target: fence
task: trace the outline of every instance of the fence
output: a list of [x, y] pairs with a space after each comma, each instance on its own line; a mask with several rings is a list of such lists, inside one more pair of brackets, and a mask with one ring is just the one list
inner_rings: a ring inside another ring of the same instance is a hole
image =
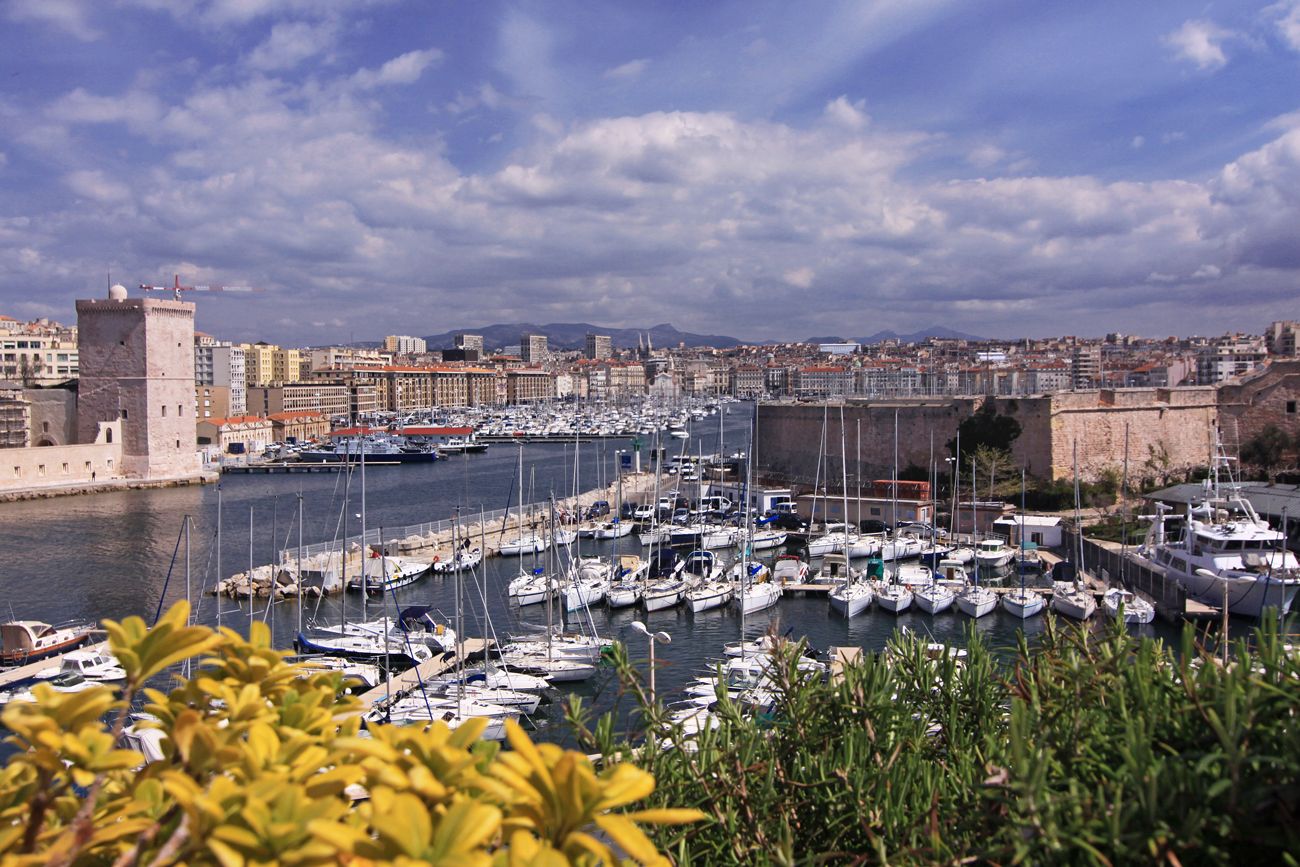
[[[1140, 594], [1154, 604], [1158, 615], [1167, 621], [1174, 622], [1182, 618], [1186, 611], [1186, 590], [1180, 583], [1167, 577], [1162, 570], [1130, 554], [1126, 557], [1120, 545], [1083, 539], [1084, 566], [1110, 587], [1122, 587]], [[1077, 530], [1067, 526], [1065, 533], [1067, 549], [1077, 545]]]

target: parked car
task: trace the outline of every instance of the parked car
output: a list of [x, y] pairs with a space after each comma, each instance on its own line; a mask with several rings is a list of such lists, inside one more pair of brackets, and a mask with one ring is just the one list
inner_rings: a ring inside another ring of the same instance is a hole
[[635, 508], [632, 516], [635, 520], [642, 521], [649, 521], [653, 519], [656, 511], [655, 506], [647, 504]]
[[860, 522], [860, 532], [864, 534], [873, 535], [881, 535], [885, 533], [887, 529], [884, 521], [876, 519], [867, 519]]
[[610, 506], [608, 501], [597, 501], [589, 506], [584, 516], [584, 520], [593, 520], [610, 514]]
[[808, 530], [808, 522], [796, 513], [783, 513], [776, 516], [769, 526], [776, 529], [798, 532], [802, 532]]
[[898, 533], [909, 533], [918, 537], [929, 538], [932, 536], [938, 539], [945, 539], [948, 534], [946, 530], [934, 526], [927, 522], [913, 522], [901, 522], [898, 527]]

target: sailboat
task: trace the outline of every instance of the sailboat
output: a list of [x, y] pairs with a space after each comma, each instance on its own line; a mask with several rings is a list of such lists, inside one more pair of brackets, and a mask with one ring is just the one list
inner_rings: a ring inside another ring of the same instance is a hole
[[781, 597], [781, 586], [771, 581], [769, 572], [765, 566], [760, 570], [751, 570], [750, 563], [753, 524], [749, 500], [749, 491], [752, 487], [752, 473], [754, 438], [753, 432], [756, 428], [757, 403], [755, 403], [755, 416], [750, 438], [750, 447], [747, 455], [745, 493], [743, 499], [744, 526], [745, 538], [742, 544], [741, 559], [733, 566], [732, 579], [737, 586], [736, 602], [741, 611], [742, 623], [745, 616], [774, 606]]
[[[547, 549], [547, 540], [537, 533], [525, 530], [523, 515], [523, 484], [522, 475], [523, 465], [521, 444], [518, 454], [519, 500], [520, 515], [518, 521], [518, 534], [515, 539], [502, 541], [499, 547], [499, 553], [504, 556], [519, 556], [532, 553], [541, 553]], [[503, 520], [502, 534], [504, 534], [505, 523], [509, 516]]]
[[1051, 605], [1053, 611], [1064, 616], [1083, 621], [1091, 617], [1096, 609], [1096, 601], [1086, 589], [1082, 552], [1082, 528], [1077, 460], [1077, 440], [1074, 445], [1075, 522], [1078, 533], [1078, 563], [1071, 563], [1067, 561], [1058, 562], [1053, 569], [1054, 589]]
[[[973, 574], [975, 580], [958, 592], [955, 602], [958, 609], [971, 617], [978, 618], [991, 613], [997, 606], [997, 596], [992, 591], [978, 584], [978, 564]], [[977, 524], [975, 467], [972, 461], [972, 499], [973, 527]]]
[[[1010, 615], [1025, 619], [1041, 612], [1045, 604], [1043, 597], [1026, 586], [1026, 573], [1025, 562], [1022, 558], [1020, 563], [1021, 587], [1002, 596], [1002, 606]], [[1020, 544], [1023, 549], [1026, 544], [1025, 526], [1024, 521], [1026, 500], [1025, 495], [1025, 474], [1022, 468], [1022, 494]]]

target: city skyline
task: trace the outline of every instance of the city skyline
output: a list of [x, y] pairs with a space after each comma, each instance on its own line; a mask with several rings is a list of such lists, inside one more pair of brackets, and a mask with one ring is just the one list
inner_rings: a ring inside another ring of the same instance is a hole
[[1106, 1], [1080, 8], [953, 0], [786, 5], [492, 2], [434, 5], [398, 0], [123, 0], [111, 6], [76, 0], [7, 0], [0, 159], [7, 197], [0, 213], [0, 311], [16, 318], [70, 320], [75, 298], [103, 298], [107, 276], [130, 287], [171, 282], [265, 286], [256, 296], [195, 293], [198, 329], [232, 340], [323, 345], [503, 322], [590, 322], [617, 329], [657, 323], [759, 343], [918, 330], [938, 324], [987, 338], [1257, 333], [1272, 320], [1294, 319], [1300, 252], [1300, 106], [1285, 83], [1300, 71], [1300, 2], [1133, 6]]

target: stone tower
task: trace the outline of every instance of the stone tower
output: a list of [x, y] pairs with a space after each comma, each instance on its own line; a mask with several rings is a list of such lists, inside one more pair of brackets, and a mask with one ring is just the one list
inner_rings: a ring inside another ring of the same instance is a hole
[[77, 300], [80, 367], [78, 402], [78, 433], [80, 442], [94, 442], [99, 422], [120, 419], [122, 442], [121, 474], [129, 478], [152, 479], [192, 476], [199, 473], [194, 412], [194, 303], [144, 298], [128, 299], [124, 287], [113, 286], [107, 300]]

